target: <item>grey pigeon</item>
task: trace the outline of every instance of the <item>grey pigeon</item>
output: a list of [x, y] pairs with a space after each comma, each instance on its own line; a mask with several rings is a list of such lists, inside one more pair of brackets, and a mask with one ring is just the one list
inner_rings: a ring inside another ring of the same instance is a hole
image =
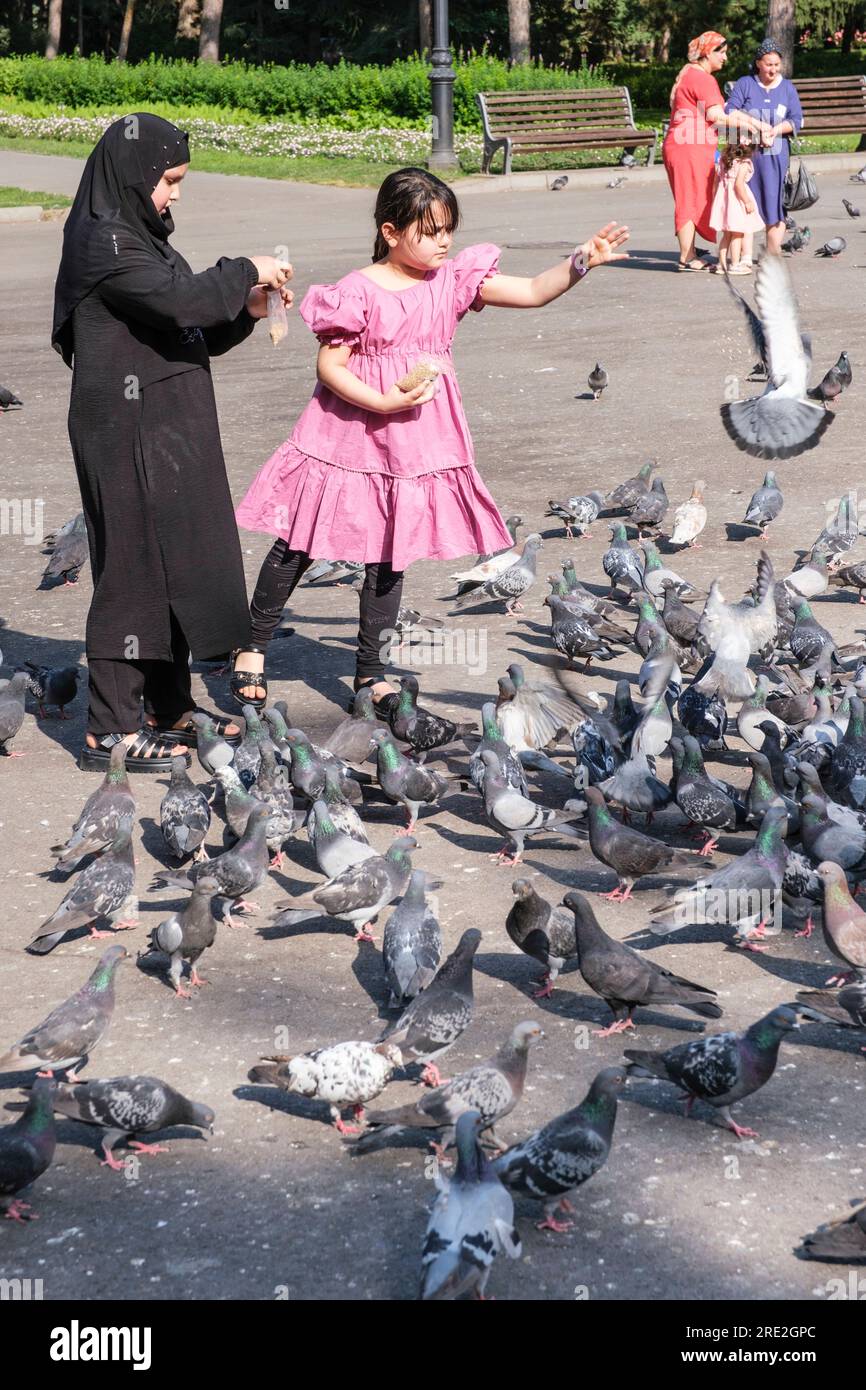
[[223, 790], [225, 818], [231, 832], [238, 839], [244, 834], [251, 811], [261, 804], [260, 800], [245, 789], [237, 773], [230, 764], [218, 769], [214, 776]]
[[856, 218], [861, 216], [861, 210], [853, 205], [849, 200], [843, 198], [842, 202], [850, 218]]
[[322, 746], [346, 762], [362, 764], [373, 751], [372, 736], [377, 727], [377, 719], [370, 687], [363, 687], [355, 694], [351, 716], [340, 722]]
[[866, 1032], [866, 980], [861, 976], [837, 990], [802, 991], [797, 994], [797, 1003], [803, 1007], [802, 1016], [807, 1019], [813, 1013], [818, 1021], [827, 1022], [842, 1028], [854, 1028]]
[[249, 1079], [255, 1083], [270, 1083], [291, 1094], [320, 1099], [328, 1103], [335, 1128], [342, 1134], [358, 1133], [357, 1128], [344, 1123], [341, 1111], [351, 1105], [357, 1119], [363, 1118], [364, 1106], [379, 1095], [403, 1062], [399, 1047], [388, 1042], [347, 1041], [290, 1057], [280, 1056], [263, 1059], [263, 1063], [251, 1069]]
[[323, 800], [317, 799], [314, 803], [307, 821], [307, 832], [314, 849], [319, 869], [328, 880], [334, 880], [353, 865], [378, 857], [374, 848], [364, 839], [359, 839], [339, 829], [332, 819], [329, 807]]
[[796, 1253], [804, 1258], [824, 1262], [852, 1265], [866, 1262], [866, 1202], [858, 1202], [853, 1210], [803, 1237], [801, 1246]]
[[643, 876], [653, 874], [663, 866], [693, 863], [689, 855], [618, 822], [607, 808], [603, 794], [597, 787], [588, 787], [585, 792], [587, 802], [590, 846], [596, 858], [615, 871], [618, 880], [617, 887], [609, 893], [602, 895], [612, 901], [621, 902], [630, 898], [634, 883]]
[[619, 590], [632, 591], [643, 588], [644, 576], [644, 567], [639, 556], [629, 545], [625, 526], [619, 522], [611, 525], [611, 544], [602, 557], [602, 567], [610, 582], [611, 594]]
[[81, 571], [88, 558], [89, 553], [87, 532], [83, 513], [79, 513], [72, 523], [68, 531], [63, 534], [58, 534], [40, 583], [39, 588], [45, 590], [61, 585], [72, 585], [77, 582]]
[[383, 964], [390, 992], [389, 1007], [402, 1009], [428, 986], [434, 977], [440, 964], [442, 949], [442, 932], [433, 907], [427, 897], [428, 877], [424, 871], [415, 869], [412, 873], [402, 899], [385, 924], [382, 947]]
[[469, 1296], [482, 1300], [496, 1254], [503, 1252], [514, 1260], [520, 1257], [522, 1248], [514, 1223], [513, 1201], [496, 1176], [479, 1143], [478, 1134], [482, 1122], [478, 1112], [469, 1111], [459, 1117], [456, 1128], [457, 1164], [453, 1177], [447, 1179], [437, 1171], [436, 1180], [439, 1194], [432, 1209], [423, 1247], [420, 1298], [425, 1301], [453, 1301]]
[[826, 258], [834, 258], [839, 256], [847, 247], [847, 242], [844, 237], [840, 237], [831, 238], [815, 251], [814, 255]]
[[53, 549], [57, 542], [74, 530], [82, 530], [85, 526], [84, 512], [79, 512], [55, 530], [45, 534], [44, 543], [47, 550]]
[[776, 1067], [779, 1045], [790, 1032], [800, 1028], [797, 1008], [784, 1005], [775, 1009], [750, 1027], [744, 1034], [729, 1032], [704, 1037], [660, 1053], [626, 1049], [624, 1055], [630, 1061], [629, 1074], [643, 1077], [648, 1076], [670, 1081], [687, 1094], [686, 1115], [696, 1100], [700, 1099], [719, 1109], [728, 1126], [738, 1138], [758, 1138], [756, 1131], [738, 1126], [730, 1112], [730, 1106], [754, 1093], [769, 1081]]
[[160, 824], [164, 840], [169, 850], [179, 861], [193, 855], [198, 859], [206, 857], [203, 842], [210, 826], [211, 817], [210, 806], [203, 790], [193, 783], [186, 771], [186, 758], [173, 756], [170, 785], [160, 804]]
[[726, 431], [737, 447], [754, 457], [776, 459], [796, 456], [815, 446], [834, 418], [831, 412], [809, 400], [806, 393], [810, 360], [802, 345], [792, 284], [787, 266], [780, 256], [765, 254], [760, 259], [756, 273], [756, 300], [768, 348], [770, 379], [763, 395], [754, 398], [726, 403], [720, 409]]
[[640, 497], [645, 495], [649, 489], [651, 472], [659, 466], [656, 460], [650, 460], [641, 466], [637, 474], [617, 486], [607, 495], [606, 502], [608, 508], [614, 510], [623, 509], [629, 512]]
[[26, 662], [26, 666], [31, 672], [30, 687], [38, 703], [38, 716], [43, 719], [50, 717], [45, 706], [55, 706], [58, 710], [58, 717], [62, 720], [72, 717], [65, 714], [65, 707], [75, 699], [78, 683], [83, 674], [83, 669], [77, 666], [51, 668]]
[[130, 954], [123, 946], [115, 944], [105, 951], [85, 984], [75, 993], [55, 1008], [42, 1022], [27, 1033], [0, 1058], [0, 1073], [28, 1071], [34, 1068], [68, 1072], [86, 1061], [105, 1033], [111, 1021], [115, 1003], [114, 992], [116, 966]]
[[374, 738], [377, 750], [377, 772], [379, 783], [386, 796], [393, 802], [404, 806], [408, 817], [406, 829], [408, 834], [414, 830], [422, 806], [434, 806], [453, 787], [451, 778], [404, 757], [400, 752], [390, 732], [381, 728], [376, 731]]
[[500, 771], [508, 785], [525, 795], [529, 792], [521, 760], [504, 737], [496, 715], [496, 705], [492, 702], [486, 702], [482, 707], [482, 737], [473, 749], [469, 763], [469, 777], [476, 789], [483, 795], [485, 767], [481, 754], [485, 751], [493, 752], [498, 761]]
[[532, 533], [526, 537], [520, 557], [506, 569], [455, 600], [455, 607], [462, 607], [469, 603], [496, 600], [505, 601], [505, 612], [511, 614], [523, 610], [520, 601], [536, 581], [536, 557], [544, 542], [539, 533]]
[[588, 901], [582, 894], [572, 891], [565, 895], [563, 903], [574, 915], [579, 970], [586, 984], [606, 1001], [615, 1016], [609, 1027], [596, 1031], [596, 1036], [603, 1037], [634, 1027], [633, 1014], [636, 1007], [679, 1006], [704, 1018], [719, 1018], [722, 1014], [715, 992], [675, 974], [641, 953], [607, 935], [598, 922]]
[[554, 595], [548, 595], [543, 604], [551, 609], [551, 635], [554, 645], [565, 657], [568, 664], [572, 667], [578, 658], [585, 658], [584, 670], [588, 670], [593, 657], [606, 661], [612, 659], [615, 653], [611, 648], [599, 639], [593, 626], [570, 606]]
[[817, 387], [808, 392], [810, 398], [828, 402], [835, 401], [844, 389], [852, 383], [853, 375], [848, 353], [843, 351], [836, 362], [827, 372]]
[[252, 705], [243, 705], [245, 731], [241, 742], [234, 751], [233, 766], [245, 787], [249, 790], [257, 778], [261, 764], [261, 751], [263, 743], [268, 739], [267, 728]]
[[796, 227], [793, 232], [792, 236], [782, 244], [782, 251], [788, 254], [795, 254], [800, 252], [810, 242], [812, 233], [810, 227], [804, 225], [803, 227]]
[[5, 412], [10, 409], [23, 407], [23, 403], [10, 389], [0, 385], [0, 411]]
[[849, 177], [849, 181], [854, 182], [866, 183], [866, 167], [865, 167]]
[[324, 794], [329, 769], [338, 774], [340, 790], [349, 799], [360, 801], [362, 795], [358, 780], [372, 781], [366, 774], [360, 773], [351, 776], [345, 763], [329, 750], [315, 746], [301, 729], [285, 728], [284, 721], [278, 711], [269, 709], [264, 712], [282, 752], [290, 756], [289, 777], [293, 789], [312, 801]]
[[[116, 1171], [124, 1169], [124, 1165], [113, 1157], [113, 1148], [118, 1141], [131, 1135], [151, 1134], [177, 1126], [191, 1126], [212, 1132], [215, 1116], [211, 1107], [191, 1101], [167, 1083], [153, 1076], [128, 1075], [109, 1078], [57, 1084], [52, 1102], [54, 1111], [103, 1130], [101, 1141], [104, 1157], [100, 1163]], [[161, 1146], [132, 1139], [128, 1146], [139, 1154], [157, 1154], [169, 1151]]]
[[484, 795], [485, 812], [490, 825], [503, 836], [506, 843], [494, 858], [500, 863], [515, 864], [521, 861], [526, 838], [541, 831], [554, 831], [575, 837], [579, 834], [571, 825], [576, 817], [572, 812], [563, 812], [541, 806], [508, 785], [501, 771], [498, 758], [492, 751], [485, 751], [481, 756], [485, 766]]
[[17, 1194], [32, 1183], [47, 1170], [53, 1160], [56, 1143], [56, 1133], [52, 1106], [56, 1083], [39, 1078], [33, 1085], [24, 1113], [12, 1124], [0, 1127], [0, 1209], [7, 1219], [23, 1222], [30, 1219], [30, 1204], [21, 1200]]
[[603, 392], [609, 384], [609, 374], [599, 362], [595, 366], [588, 376], [588, 384], [594, 400], [599, 400]]
[[[336, 830], [364, 845], [369, 845], [367, 832], [355, 808], [346, 799], [341, 791], [339, 774], [334, 768], [326, 767], [325, 784], [321, 798], [327, 808], [329, 817]], [[315, 803], [308, 813], [306, 825], [308, 835], [315, 848], [316, 839]]]
[[550, 185], [550, 191], [559, 191], [568, 184], [569, 180], [567, 175], [560, 175], [553, 179]]
[[663, 563], [657, 547], [651, 539], [643, 539], [640, 544], [644, 554], [643, 587], [656, 599], [661, 600], [664, 592], [663, 585], [666, 580], [673, 582], [680, 597], [696, 599], [700, 596], [698, 590], [693, 585]]
[[191, 716], [197, 731], [196, 747], [199, 763], [210, 776], [214, 776], [220, 768], [228, 766], [234, 761], [235, 748], [218, 733], [211, 717], [205, 712], [197, 711]]
[[544, 1218], [537, 1228], [561, 1232], [569, 1229], [572, 1223], [557, 1218], [556, 1211], [573, 1212], [568, 1196], [598, 1172], [609, 1156], [616, 1119], [618, 1099], [628, 1077], [623, 1067], [609, 1067], [598, 1072], [581, 1104], [559, 1116], [511, 1147], [493, 1162], [494, 1170], [508, 1191], [543, 1202]]
[[743, 812], [738, 813], [737, 803], [728, 792], [707, 774], [698, 741], [689, 735], [682, 740], [683, 759], [678, 771], [675, 794], [676, 803], [688, 820], [704, 832], [706, 840], [699, 853], [703, 856], [711, 854], [717, 843], [722, 831], [736, 829]]
[[443, 717], [435, 715], [418, 705], [419, 684], [415, 676], [407, 676], [400, 679], [400, 694], [396, 702], [389, 707], [388, 715], [391, 731], [399, 741], [409, 744], [415, 754], [423, 754], [453, 742], [459, 736], [463, 736], [472, 732], [472, 725], [468, 723], [458, 723]]
[[43, 955], [49, 953], [66, 933], [84, 925], [91, 924], [91, 938], [97, 938], [109, 934], [96, 929], [95, 921], [103, 917], [110, 919], [115, 929], [122, 930], [137, 925], [137, 920], [125, 914], [136, 914], [138, 906], [134, 891], [135, 863], [128, 822], [124, 819], [111, 843], [83, 869], [54, 913], [41, 925], [26, 949], [31, 954]]
[[505, 925], [509, 938], [526, 954], [540, 963], [545, 968], [545, 974], [540, 983], [542, 987], [533, 996], [538, 999], [549, 997], [561, 970], [566, 963], [577, 956], [577, 939], [573, 912], [553, 906], [536, 891], [529, 879], [521, 878], [511, 883], [515, 901], [507, 916]]
[[217, 922], [213, 912], [213, 901], [221, 892], [220, 885], [215, 876], [205, 874], [198, 878], [193, 887], [189, 902], [181, 914], [173, 914], [150, 932], [150, 952], [164, 952], [169, 958], [169, 978], [178, 996], [185, 999], [192, 998], [191, 994], [183, 985], [181, 980], [184, 959], [190, 962], [190, 983], [193, 988], [208, 983], [197, 972], [196, 963], [205, 950], [212, 946], [216, 938]]
[[866, 562], [859, 562], [835, 568], [830, 577], [831, 583], [842, 587], [855, 589], [858, 593], [858, 600], [861, 605], [866, 602]]
[[[812, 546], [812, 561], [817, 557], [818, 552], [822, 552], [827, 556], [837, 556], [853, 547], [860, 535], [856, 492], [849, 487], [840, 497], [837, 505], [836, 516], [821, 531]], [[840, 375], [840, 384], [844, 386], [850, 384], [850, 365], [847, 379]], [[839, 362], [830, 371], [829, 375], [837, 370]]]
[[639, 537], [643, 531], [651, 530], [657, 531], [665, 517], [669, 506], [669, 500], [663, 481], [659, 475], [653, 479], [650, 490], [638, 498], [630, 512], [629, 520], [636, 526]]
[[866, 721], [864, 717], [864, 702], [857, 697], [853, 697], [850, 702], [851, 712], [845, 733], [832, 752], [829, 773], [825, 775], [825, 787], [832, 797], [859, 811], [866, 809]]
[[505, 525], [512, 538], [512, 545], [488, 556], [479, 556], [475, 565], [468, 570], [454, 573], [449, 577], [458, 583], [458, 595], [465, 593], [505, 570], [520, 557], [517, 541], [517, 532], [524, 524], [522, 516], [514, 515], [507, 518]]
[[473, 980], [474, 957], [481, 941], [481, 932], [473, 927], [464, 932], [455, 950], [448, 957], [426, 989], [412, 1000], [399, 1018], [384, 1031], [379, 1041], [396, 1043], [405, 1058], [411, 1058], [424, 1064], [422, 1078], [427, 1085], [438, 1086], [444, 1083], [435, 1060], [450, 1049], [469, 1025], [474, 1009]]
[[505, 742], [520, 755], [527, 751], [541, 750], [578, 725], [582, 719], [582, 706], [562, 690], [547, 683], [527, 682], [522, 667], [516, 662], [507, 667], [508, 677], [499, 679], [499, 696], [496, 703], [496, 714]]
[[26, 692], [31, 688], [31, 680], [26, 672], [16, 671], [10, 680], [0, 681], [0, 756], [20, 757], [25, 755], [20, 752], [12, 752], [9, 746], [19, 731], [24, 721]]
[[57, 868], [71, 870], [87, 855], [103, 850], [111, 843], [123, 827], [131, 834], [136, 814], [136, 805], [125, 768], [126, 744], [120, 742], [113, 745], [110, 752], [108, 768], [100, 785], [88, 798], [74, 825], [69, 838], [64, 845], [52, 846], [51, 853], [57, 857]]
[[252, 789], [255, 799], [267, 805], [269, 813], [266, 829], [266, 841], [274, 867], [281, 867], [284, 843], [291, 837], [303, 818], [296, 812], [287, 770], [282, 763], [278, 763], [274, 746], [267, 740], [261, 744], [259, 772]]
[[[670, 787], [656, 777], [645, 752], [639, 751], [620, 764], [608, 778], [596, 784], [607, 802], [622, 807], [622, 821], [627, 824], [631, 813], [645, 814], [649, 826], [655, 812], [669, 803], [671, 799]], [[664, 748], [657, 750], [661, 753], [667, 746], [668, 738], [664, 739]], [[646, 722], [641, 722], [640, 731], [646, 728]]]
[[397, 837], [384, 856], [374, 855], [358, 863], [351, 864], [336, 877], [310, 894], [278, 904], [276, 913], [272, 919], [277, 926], [293, 926], [326, 915], [350, 923], [355, 929], [355, 941], [373, 942], [371, 924], [385, 906], [402, 894], [411, 874], [411, 851], [417, 848], [417, 842], [411, 835], [405, 834]]
[[565, 531], [568, 539], [572, 539], [576, 528], [579, 536], [590, 534], [587, 529], [597, 517], [601, 508], [604, 504], [604, 495], [598, 491], [591, 491], [587, 494], [571, 496], [563, 502], [559, 502], [554, 499], [549, 499], [547, 515], [558, 516], [565, 524]]
[[529, 1049], [533, 1042], [544, 1036], [541, 1028], [533, 1020], [518, 1024], [491, 1058], [459, 1074], [447, 1083], [426, 1092], [416, 1101], [392, 1110], [370, 1112], [367, 1119], [369, 1130], [354, 1146], [353, 1153], [364, 1153], [408, 1129], [442, 1131], [437, 1149], [445, 1150], [453, 1142], [456, 1123], [460, 1115], [469, 1111], [477, 1111], [481, 1117], [480, 1133], [489, 1129], [492, 1143], [504, 1149], [496, 1134], [495, 1125], [515, 1108], [522, 1096], [526, 1078]]
[[198, 879], [206, 876], [215, 878], [219, 884], [221, 896], [234, 901], [234, 907], [225, 916], [226, 925], [233, 927], [232, 910], [258, 911], [256, 905], [246, 901], [246, 895], [252, 893], [264, 882], [269, 866], [267, 842], [267, 829], [270, 811], [266, 804], [261, 803], [252, 810], [243, 834], [235, 845], [213, 858], [200, 860], [185, 871], [160, 870], [156, 873], [153, 887], [157, 890], [169, 887], [192, 891]]
[[751, 497], [744, 519], [744, 523], [758, 526], [760, 539], [766, 539], [768, 526], [781, 514], [784, 503], [784, 498], [773, 471], [769, 469], [766, 473], [762, 484]]

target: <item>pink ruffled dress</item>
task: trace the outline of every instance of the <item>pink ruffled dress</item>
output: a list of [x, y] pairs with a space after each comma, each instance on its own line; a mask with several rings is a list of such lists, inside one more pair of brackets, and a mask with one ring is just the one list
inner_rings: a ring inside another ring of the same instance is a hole
[[[714, 230], [741, 233], [760, 231], [764, 229], [764, 222], [757, 209], [752, 213], [747, 213], [735, 192], [735, 184], [740, 169], [745, 165], [747, 182], [750, 182], [754, 172], [752, 160], [734, 161], [730, 170], [725, 173], [720, 165], [717, 171], [717, 182], [711, 211], [710, 224]], [[751, 200], [755, 201], [754, 193]]]
[[405, 291], [389, 291], [355, 270], [334, 285], [312, 285], [299, 308], [301, 316], [322, 343], [352, 345], [348, 369], [372, 388], [385, 392], [420, 360], [435, 360], [440, 367], [436, 397], [422, 406], [393, 415], [380, 415], [347, 403], [320, 382], [289, 438], [262, 467], [236, 511], [238, 526], [283, 537], [292, 548], [320, 558], [373, 563], [388, 561], [400, 572], [416, 559], [453, 559], [472, 553], [489, 553], [512, 543], [499, 512], [475, 468], [473, 447], [451, 358], [451, 346], [457, 323], [469, 311], [484, 308], [477, 294], [483, 281], [497, 272], [501, 249], [489, 243], [468, 247]]

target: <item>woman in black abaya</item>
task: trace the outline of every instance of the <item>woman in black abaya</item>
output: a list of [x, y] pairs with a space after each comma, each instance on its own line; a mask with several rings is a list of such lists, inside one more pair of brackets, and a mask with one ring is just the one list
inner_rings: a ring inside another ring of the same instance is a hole
[[[266, 313], [266, 290], [278, 288], [289, 305], [291, 266], [270, 256], [224, 258], [197, 275], [167, 240], [175, 227], [170, 212], [190, 160], [187, 136], [171, 123], [146, 113], [115, 121], [90, 155], [65, 227], [63, 253], [56, 285], [52, 344], [74, 370], [68, 424], [88, 534], [95, 586], [85, 634], [91, 694], [87, 737], [81, 767], [104, 768], [114, 742], [127, 740], [126, 768], [162, 772], [195, 736], [188, 658], [210, 659], [249, 646], [250, 623], [240, 548], [221, 445], [208, 358], [242, 342]], [[240, 731], [222, 719], [218, 727], [231, 738]], [[142, 700], [149, 719], [140, 725]]]

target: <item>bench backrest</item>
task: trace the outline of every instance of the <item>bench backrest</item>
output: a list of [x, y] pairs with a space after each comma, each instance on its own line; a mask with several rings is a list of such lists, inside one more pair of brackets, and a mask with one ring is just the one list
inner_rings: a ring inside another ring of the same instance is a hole
[[498, 91], [479, 94], [491, 133], [564, 129], [585, 129], [597, 125], [601, 127], [634, 127], [634, 122], [630, 95], [626, 87], [539, 90], [535, 91]]
[[818, 115], [830, 118], [835, 114], [866, 113], [866, 77], [858, 74], [844, 77], [795, 79], [794, 83], [800, 99], [805, 118]]

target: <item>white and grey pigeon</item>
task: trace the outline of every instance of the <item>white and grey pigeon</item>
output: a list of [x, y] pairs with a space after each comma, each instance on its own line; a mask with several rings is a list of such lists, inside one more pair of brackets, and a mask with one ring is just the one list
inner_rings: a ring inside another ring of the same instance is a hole
[[436, 1182], [439, 1193], [432, 1209], [423, 1245], [420, 1296], [423, 1301], [453, 1301], [470, 1296], [482, 1300], [496, 1254], [503, 1252], [514, 1260], [520, 1257], [522, 1248], [514, 1223], [513, 1200], [501, 1183], [483, 1152], [478, 1137], [481, 1119], [477, 1111], [468, 1111], [457, 1120], [457, 1164], [455, 1174], [449, 1180], [436, 1170]]
[[62, 720], [72, 718], [65, 713], [65, 707], [75, 699], [78, 683], [84, 673], [83, 668], [77, 666], [57, 667], [41, 666], [27, 661], [26, 666], [31, 673], [30, 680], [30, 687], [38, 703], [38, 717], [42, 719], [50, 718], [46, 706], [55, 706], [58, 711], [58, 717]]
[[497, 717], [496, 706], [491, 700], [482, 705], [481, 715], [482, 727], [482, 737], [472, 748], [469, 763], [469, 777], [476, 789], [483, 795], [485, 768], [481, 755], [485, 751], [492, 751], [497, 756], [501, 770], [507, 783], [524, 794], [528, 794], [528, 787], [522, 763], [516, 752], [504, 737]]
[[755, 296], [766, 345], [769, 380], [763, 395], [746, 400], [727, 402], [721, 408], [722, 421], [729, 435], [738, 448], [754, 457], [770, 459], [781, 459], [797, 456], [816, 445], [834, 418], [824, 405], [810, 400], [807, 395], [810, 358], [801, 338], [795, 298], [789, 270], [781, 256], [764, 254], [758, 263], [755, 280]]
[[438, 1086], [444, 1083], [435, 1060], [450, 1049], [470, 1024], [474, 1007], [473, 978], [474, 957], [481, 941], [481, 932], [474, 927], [464, 932], [456, 948], [446, 960], [425, 990], [414, 998], [396, 1021], [389, 1025], [380, 1037], [379, 1042], [393, 1042], [398, 1046], [406, 1059], [410, 1058], [423, 1064], [422, 1079], [429, 1085]]
[[52, 846], [51, 853], [56, 856], [56, 868], [72, 871], [87, 855], [104, 850], [124, 827], [131, 835], [136, 813], [136, 804], [125, 768], [126, 746], [122, 741], [113, 745], [110, 752], [108, 768], [100, 785], [87, 799], [65, 844]]
[[[151, 1134], [177, 1126], [191, 1126], [212, 1132], [216, 1114], [209, 1106], [191, 1101], [167, 1083], [156, 1077], [143, 1075], [128, 1075], [109, 1078], [57, 1084], [53, 1099], [54, 1111], [86, 1124], [103, 1129], [101, 1143], [104, 1155], [100, 1165], [123, 1171], [125, 1165], [114, 1158], [112, 1150], [117, 1142], [132, 1135]], [[129, 1147], [139, 1154], [159, 1154], [167, 1151], [163, 1146], [130, 1139]]]
[[70, 1071], [86, 1061], [109, 1027], [115, 1004], [114, 986], [116, 968], [129, 954], [125, 947], [115, 943], [107, 949], [83, 986], [59, 1005], [39, 1024], [30, 1030], [0, 1058], [0, 1073], [26, 1071], [38, 1068], [50, 1071]]
[[505, 843], [500, 851], [492, 857], [500, 864], [514, 865], [522, 859], [526, 838], [542, 831], [556, 832], [578, 838], [578, 833], [571, 824], [577, 817], [577, 813], [540, 806], [507, 783], [500, 768], [499, 760], [493, 751], [484, 751], [482, 755], [485, 771], [483, 800], [488, 823], [504, 837]]
[[198, 860], [207, 857], [203, 842], [210, 826], [211, 818], [210, 806], [204, 791], [193, 783], [186, 770], [186, 758], [177, 756], [172, 758], [171, 777], [169, 787], [160, 804], [160, 824], [164, 840], [171, 854], [180, 861], [192, 855]]
[[403, 893], [411, 872], [411, 851], [417, 848], [417, 842], [411, 835], [403, 834], [396, 838], [385, 855], [373, 855], [358, 863], [351, 864], [336, 877], [308, 895], [279, 903], [272, 920], [276, 926], [292, 926], [324, 916], [347, 922], [355, 928], [355, 941], [373, 942], [371, 924], [385, 906]]
[[597, 518], [600, 510], [604, 505], [604, 495], [599, 491], [591, 491], [587, 494], [571, 496], [562, 503], [550, 498], [546, 515], [559, 517], [565, 524], [565, 531], [568, 539], [572, 539], [576, 529], [579, 536], [589, 535], [588, 528]]
[[569, 1229], [571, 1223], [556, 1217], [557, 1209], [572, 1212], [569, 1195], [598, 1172], [607, 1160], [611, 1147], [620, 1093], [628, 1078], [623, 1067], [612, 1067], [599, 1071], [580, 1105], [556, 1118], [510, 1148], [493, 1162], [494, 1171], [509, 1191], [543, 1201], [545, 1218], [537, 1227], [560, 1232]]
[[432, 981], [440, 964], [442, 949], [442, 931], [433, 907], [427, 896], [428, 876], [423, 870], [414, 869], [403, 897], [385, 924], [382, 947], [383, 963], [390, 992], [389, 1007], [402, 1009]]
[[[307, 833], [315, 852], [318, 866], [322, 874], [329, 880], [334, 880], [351, 866], [376, 857], [378, 852], [364, 838], [360, 839], [340, 829], [333, 820], [329, 806], [324, 800], [318, 799], [313, 803], [306, 825]], [[354, 815], [354, 808], [350, 809]]]
[[116, 930], [126, 929], [137, 925], [138, 902], [134, 891], [135, 863], [128, 822], [124, 820], [111, 844], [85, 866], [54, 913], [40, 926], [26, 949], [31, 954], [43, 955], [49, 953], [68, 931], [90, 924], [92, 939], [110, 934], [96, 929], [95, 923], [100, 917], [110, 919]]
[[536, 564], [537, 554], [544, 544], [539, 533], [533, 533], [526, 537], [519, 558], [493, 578], [485, 580], [480, 586], [458, 597], [455, 601], [455, 607], [462, 607], [470, 603], [500, 600], [505, 602], [505, 611], [510, 614], [521, 611], [522, 607], [519, 601], [528, 591], [536, 581]]
[[356, 1118], [362, 1119], [365, 1105], [381, 1093], [403, 1061], [400, 1048], [391, 1042], [346, 1041], [294, 1056], [277, 1056], [266, 1058], [249, 1072], [249, 1080], [258, 1084], [270, 1083], [291, 1094], [320, 1099], [328, 1103], [335, 1128], [342, 1134], [358, 1133], [358, 1128], [343, 1122], [342, 1111], [351, 1105]]
[[512, 545], [488, 556], [480, 556], [474, 566], [468, 570], [452, 574], [450, 578], [458, 583], [458, 595], [478, 586], [487, 580], [495, 577], [511, 566], [519, 558], [520, 549], [517, 543], [517, 532], [523, 525], [523, 518], [517, 514], [507, 519], [505, 525], [512, 537]]
[[748, 505], [743, 523], [754, 525], [760, 528], [760, 539], [766, 539], [768, 526], [781, 514], [785, 499], [777, 482], [775, 471], [767, 470], [762, 484], [752, 496]]
[[523, 1095], [530, 1046], [545, 1034], [535, 1021], [524, 1021], [515, 1026], [493, 1056], [454, 1077], [451, 1081], [425, 1093], [416, 1101], [392, 1110], [370, 1112], [367, 1117], [368, 1131], [353, 1147], [352, 1154], [368, 1152], [408, 1129], [441, 1131], [439, 1143], [433, 1145], [442, 1152], [453, 1143], [456, 1123], [460, 1115], [468, 1111], [478, 1111], [481, 1117], [480, 1131], [489, 1130], [493, 1144], [505, 1150], [495, 1131], [496, 1123], [514, 1110]]

